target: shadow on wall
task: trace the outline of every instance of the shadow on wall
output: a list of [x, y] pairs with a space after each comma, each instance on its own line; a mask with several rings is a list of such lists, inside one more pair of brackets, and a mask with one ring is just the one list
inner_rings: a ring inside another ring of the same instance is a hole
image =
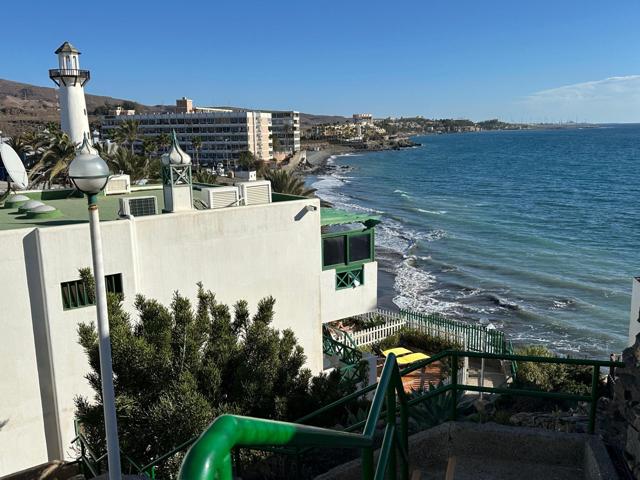
[[23, 242], [24, 255], [34, 340], [38, 378], [47, 451], [49, 461], [62, 460], [64, 456], [64, 450], [58, 414], [58, 404], [55, 389], [55, 375], [52, 357], [50, 341], [49, 320], [45, 303], [46, 299], [43, 281], [45, 273], [42, 268], [40, 245], [38, 229], [32, 231], [24, 237]]

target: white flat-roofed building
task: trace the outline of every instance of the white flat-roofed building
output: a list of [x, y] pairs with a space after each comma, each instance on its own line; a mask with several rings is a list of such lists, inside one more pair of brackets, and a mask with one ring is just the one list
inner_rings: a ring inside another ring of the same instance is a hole
[[[183, 98], [177, 101], [177, 112], [152, 114], [120, 115], [107, 115], [102, 118], [102, 138], [114, 140], [115, 130], [124, 122], [133, 120], [138, 122], [138, 135], [140, 139], [156, 137], [162, 134], [170, 134], [175, 130], [178, 140], [186, 151], [203, 165], [214, 165], [220, 162], [231, 163], [238, 160], [242, 152], [250, 152], [260, 161], [269, 161], [273, 156], [271, 133], [271, 114], [267, 112], [230, 110], [231, 109], [194, 107], [191, 100]], [[194, 137], [199, 137], [201, 142], [200, 150], [196, 156], [192, 142]]]
[[[136, 319], [134, 301], [137, 293], [169, 305], [175, 290], [195, 301], [198, 281], [216, 294], [216, 299], [230, 305], [244, 298], [254, 313], [260, 299], [270, 295], [276, 299], [274, 329], [292, 328], [307, 358], [307, 365], [315, 374], [323, 370], [323, 323], [374, 310], [377, 303], [377, 264], [373, 253], [373, 227], [362, 219], [320, 208], [319, 200], [271, 193], [265, 182], [250, 182], [239, 188], [241, 201], [221, 204], [231, 187], [220, 188], [221, 196], [216, 200], [216, 187], [176, 183], [174, 187], [109, 185], [107, 190], [130, 192], [99, 197], [106, 287], [125, 296], [125, 309]], [[94, 395], [85, 377], [89, 370], [87, 359], [78, 341], [78, 323], [96, 321], [96, 308], [78, 293], [79, 269], [92, 266], [90, 235], [85, 200], [68, 190], [22, 192], [30, 198], [56, 208], [47, 216], [16, 215], [17, 204], [0, 209], [0, 252], [4, 252], [2, 264], [3, 283], [0, 289], [0, 329], [0, 421], [7, 422], [0, 433], [0, 476], [52, 460], [74, 458], [70, 443], [74, 436], [75, 395]], [[356, 223], [356, 230], [328, 232], [332, 225]], [[189, 203], [199, 199], [211, 208], [196, 211]], [[165, 169], [189, 169], [188, 165], [165, 165]], [[160, 213], [173, 207], [173, 213]]]

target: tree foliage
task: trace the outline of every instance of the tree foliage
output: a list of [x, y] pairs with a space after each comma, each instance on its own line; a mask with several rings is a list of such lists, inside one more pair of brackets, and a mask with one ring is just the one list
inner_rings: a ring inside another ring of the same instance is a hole
[[313, 196], [315, 189], [307, 188], [304, 182], [304, 179], [294, 173], [281, 169], [272, 169], [264, 171], [264, 179], [271, 181], [272, 190], [275, 192], [293, 195], [309, 197]]
[[[240, 300], [231, 308], [217, 301], [214, 294], [199, 285], [195, 308], [188, 299], [176, 292], [169, 307], [139, 295], [134, 302], [138, 318], [135, 322], [124, 309], [121, 296], [110, 295], [108, 301], [117, 414], [121, 450], [140, 463], [147, 463], [201, 433], [216, 416], [223, 413], [234, 413], [266, 418], [292, 420], [320, 406], [319, 401], [331, 401], [354, 389], [342, 383], [338, 374], [312, 378], [309, 370], [304, 368], [305, 355], [292, 330], [277, 331], [273, 326], [275, 300], [270, 296], [258, 302], [256, 313], [251, 315], [246, 301]], [[76, 397], [77, 415], [87, 436], [98, 451], [103, 450], [104, 428], [103, 424], [97, 335], [93, 324], [81, 324], [78, 330], [81, 344], [87, 354], [91, 370], [87, 378], [96, 395], [92, 402], [84, 397]], [[176, 471], [180, 458], [172, 458], [163, 465], [165, 476]]]
[[[590, 393], [592, 367], [550, 363], [519, 362], [515, 386], [551, 392], [577, 394], [584, 395]], [[542, 345], [531, 345], [518, 349], [517, 354], [528, 356], [555, 357], [553, 353]]]

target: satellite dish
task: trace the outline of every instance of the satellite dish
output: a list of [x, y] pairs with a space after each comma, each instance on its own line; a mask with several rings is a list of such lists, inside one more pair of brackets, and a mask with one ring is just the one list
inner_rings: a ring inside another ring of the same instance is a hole
[[28, 184], [28, 179], [26, 171], [20, 158], [12, 147], [4, 143], [0, 143], [0, 158], [10, 178], [18, 189], [26, 189]]

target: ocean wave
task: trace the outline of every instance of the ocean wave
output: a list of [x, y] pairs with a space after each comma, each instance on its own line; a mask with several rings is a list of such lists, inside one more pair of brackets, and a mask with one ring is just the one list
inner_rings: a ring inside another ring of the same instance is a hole
[[444, 301], [437, 298], [440, 292], [431, 290], [431, 288], [436, 282], [436, 277], [432, 274], [420, 268], [414, 267], [415, 257], [409, 257], [399, 264], [396, 270], [396, 275], [394, 285], [394, 289], [396, 293], [393, 299], [393, 303], [401, 308], [424, 313], [437, 313], [446, 314], [458, 309], [462, 306], [455, 302]]
[[443, 215], [447, 213], [447, 211], [445, 210], [438, 210], [436, 211], [419, 208], [416, 208], [415, 210], [422, 213], [425, 213], [437, 215]]

